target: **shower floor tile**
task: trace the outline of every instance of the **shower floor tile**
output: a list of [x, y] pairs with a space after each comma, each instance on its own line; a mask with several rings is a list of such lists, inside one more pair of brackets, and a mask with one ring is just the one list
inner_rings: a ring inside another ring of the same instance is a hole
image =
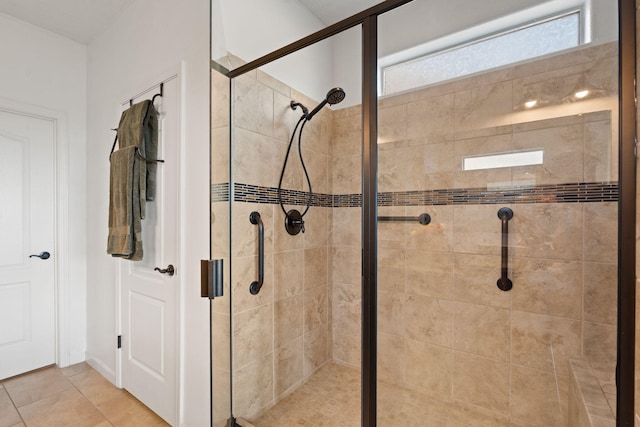
[[[272, 408], [259, 419], [251, 421], [255, 427], [308, 426], [337, 427], [335, 426], [360, 427], [360, 373], [355, 369], [335, 364], [327, 364], [321, 368], [303, 385]], [[412, 426], [460, 427], [496, 427], [513, 425], [504, 418], [494, 417], [465, 407], [430, 399], [426, 395], [384, 382], [378, 382], [378, 426], [383, 427]]]

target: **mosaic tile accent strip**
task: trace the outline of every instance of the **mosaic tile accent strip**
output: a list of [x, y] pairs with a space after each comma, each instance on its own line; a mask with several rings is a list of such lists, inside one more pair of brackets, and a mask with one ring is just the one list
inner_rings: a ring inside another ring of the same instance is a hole
[[211, 198], [211, 202], [228, 202], [230, 198], [229, 191], [229, 183], [220, 183], [216, 184], [211, 184], [211, 192], [210, 196]]
[[[263, 187], [247, 184], [235, 183], [233, 200], [239, 202], [245, 202], [265, 204], [278, 204], [277, 188], [271, 187]], [[309, 198], [309, 193], [303, 191], [282, 189], [281, 193], [282, 203], [289, 205], [296, 205], [305, 206]], [[333, 207], [333, 196], [329, 194], [318, 194], [314, 193], [311, 202], [311, 206], [322, 207]]]
[[[378, 206], [414, 206], [457, 205], [547, 203], [618, 202], [618, 183], [596, 182], [593, 183], [576, 183], [552, 185], [514, 187], [447, 189], [399, 192], [384, 192], [378, 194]], [[277, 204], [277, 188], [235, 183], [233, 201], [267, 204]], [[313, 194], [311, 205], [319, 207], [360, 207], [362, 203], [362, 194]], [[288, 205], [306, 205], [308, 198], [308, 192], [293, 190], [282, 190], [282, 202]], [[213, 184], [211, 190], [212, 202], [229, 201], [229, 184]]]
[[618, 183], [571, 183], [566, 184], [516, 187], [507, 187], [488, 189], [473, 188], [469, 189], [447, 189], [437, 190], [378, 193], [378, 206], [412, 206], [497, 204], [510, 203], [514, 204], [533, 203], [561, 203], [584, 202], [612, 202], [618, 200]]

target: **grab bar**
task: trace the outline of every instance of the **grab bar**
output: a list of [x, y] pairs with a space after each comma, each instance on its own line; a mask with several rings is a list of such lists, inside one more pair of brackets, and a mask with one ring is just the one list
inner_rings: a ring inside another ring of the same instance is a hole
[[249, 289], [251, 294], [254, 295], [258, 294], [264, 282], [264, 226], [259, 212], [255, 211], [251, 213], [249, 218], [251, 223], [258, 226], [259, 241], [258, 248], [258, 281], [253, 281], [250, 285]]
[[498, 217], [500, 218], [502, 226], [502, 244], [501, 277], [498, 279], [497, 284], [498, 288], [503, 291], [508, 291], [512, 289], [513, 285], [512, 281], [508, 277], [508, 221], [513, 218], [513, 212], [510, 208], [504, 207], [498, 210]]
[[426, 213], [421, 213], [418, 217], [396, 216], [378, 216], [377, 218], [379, 222], [411, 222], [416, 221], [423, 225], [428, 225], [431, 221], [430, 215]]

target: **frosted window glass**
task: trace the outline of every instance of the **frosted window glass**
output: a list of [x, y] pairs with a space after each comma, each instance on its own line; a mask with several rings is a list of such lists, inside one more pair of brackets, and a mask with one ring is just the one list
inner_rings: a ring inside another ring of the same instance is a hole
[[543, 164], [543, 150], [535, 150], [537, 151], [517, 152], [481, 156], [471, 157], [467, 157], [463, 159], [463, 170], [474, 170], [500, 168]]
[[571, 14], [519, 29], [448, 50], [383, 68], [383, 94], [395, 93], [443, 81], [529, 59], [580, 45], [580, 20], [579, 11]]

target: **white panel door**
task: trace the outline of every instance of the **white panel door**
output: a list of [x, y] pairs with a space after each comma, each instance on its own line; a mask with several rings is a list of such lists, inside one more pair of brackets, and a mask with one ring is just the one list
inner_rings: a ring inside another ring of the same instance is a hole
[[[54, 138], [55, 127], [53, 121], [29, 116], [19, 112], [0, 110], [0, 380], [55, 363], [55, 330], [54, 229]], [[29, 255], [48, 251], [51, 255], [47, 260]]]
[[[158, 111], [159, 143], [158, 157], [166, 161], [157, 166], [157, 190], [155, 200], [146, 202], [146, 216], [142, 221], [143, 260], [136, 262], [120, 260], [122, 349], [121, 370], [122, 386], [170, 424], [177, 425], [177, 364], [178, 344], [177, 340], [179, 283], [178, 274], [171, 275], [158, 273], [154, 268], [165, 269], [172, 264], [177, 271], [180, 267], [177, 263], [179, 254], [178, 239], [179, 137], [179, 114], [178, 77], [164, 84], [164, 96], [156, 98], [155, 105]], [[134, 102], [152, 97], [157, 89], [143, 95]]]

